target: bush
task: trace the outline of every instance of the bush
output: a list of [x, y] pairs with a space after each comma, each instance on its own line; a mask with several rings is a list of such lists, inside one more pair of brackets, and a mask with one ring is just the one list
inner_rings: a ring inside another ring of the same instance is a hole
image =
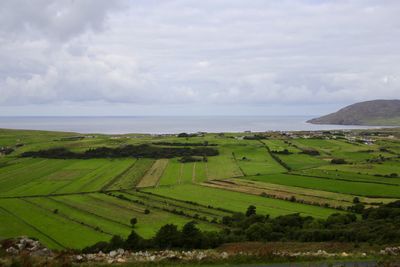
[[312, 156], [316, 156], [320, 155], [319, 151], [316, 150], [312, 148], [306, 148], [301, 150], [303, 151], [300, 153], [305, 154]]
[[144, 144], [140, 145], [128, 145], [115, 148], [101, 147], [87, 150], [82, 153], [72, 152], [64, 148], [52, 148], [47, 150], [31, 151], [22, 153], [20, 157], [39, 157], [44, 158], [67, 159], [80, 159], [103, 158], [121, 158], [125, 157], [146, 158], [164, 158], [181, 157], [198, 156], [202, 157], [207, 156], [215, 156], [219, 154], [218, 150], [212, 147], [198, 147], [194, 148], [184, 147], [157, 147]]
[[172, 248], [181, 246], [181, 232], [179, 231], [178, 230], [176, 225], [170, 224], [166, 224], [159, 229], [154, 238], [154, 241], [157, 247], [163, 249], [168, 248]]
[[250, 205], [247, 210], [246, 212], [246, 216], [249, 217], [253, 215], [256, 215], [256, 207], [254, 205]]
[[130, 222], [131, 226], [134, 227], [137, 223], [138, 219], [137, 221], [137, 217], [136, 219], [135, 217], [131, 219]]
[[336, 158], [334, 159], [332, 159], [331, 162], [333, 164], [346, 164], [347, 163], [344, 159]]
[[185, 156], [183, 157], [180, 159], [179, 158], [179, 162], [183, 163], [194, 162], [200, 162], [205, 160], [202, 158], [198, 158], [191, 156]]
[[153, 239], [143, 239], [133, 230], [125, 241], [116, 235], [108, 242], [100, 242], [83, 250], [86, 252], [97, 252], [101, 250], [105, 252], [118, 248], [125, 248], [137, 250], [150, 249], [183, 248], [188, 249], [213, 248], [228, 242], [263, 241], [290, 241], [313, 242], [366, 242], [383, 244], [400, 243], [400, 220], [400, 200], [375, 208], [364, 209], [362, 203], [356, 203], [350, 209], [358, 212], [362, 211], [362, 220], [358, 221], [355, 213], [339, 213], [333, 214], [326, 219], [315, 219], [309, 216], [305, 217], [298, 214], [290, 214], [274, 218], [255, 214], [256, 206], [250, 206], [247, 210], [247, 214], [237, 213], [223, 217], [222, 222], [226, 227], [219, 232], [203, 232], [196, 227], [196, 222], [192, 221], [185, 224], [181, 231], [174, 224], [167, 224], [161, 227]]

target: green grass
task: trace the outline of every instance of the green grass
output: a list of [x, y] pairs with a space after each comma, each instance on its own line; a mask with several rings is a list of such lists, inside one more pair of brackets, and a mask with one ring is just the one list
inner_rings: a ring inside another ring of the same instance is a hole
[[359, 174], [373, 175], [377, 174], [382, 175], [389, 175], [392, 173], [397, 173], [400, 177], [400, 161], [398, 160], [393, 160], [389, 161], [386, 161], [381, 164], [372, 163], [354, 164], [350, 164], [336, 165], [332, 164], [321, 167], [321, 169], [330, 170], [337, 170], [346, 172], [361, 173]]
[[321, 166], [328, 164], [328, 162], [321, 159], [317, 157], [304, 154], [292, 154], [290, 155], [277, 155], [280, 159], [288, 165], [291, 169], [295, 170], [299, 170], [304, 169], [313, 168]]
[[180, 177], [181, 163], [176, 159], [171, 159], [168, 164], [160, 180], [159, 185], [173, 185], [178, 184]]
[[337, 211], [320, 207], [296, 203], [280, 200], [245, 194], [224, 190], [211, 188], [198, 185], [179, 185], [181, 186], [167, 187], [161, 187], [154, 189], [148, 189], [144, 190], [163, 196], [170, 197], [181, 200], [189, 200], [204, 205], [210, 205], [217, 208], [221, 208], [231, 210], [237, 212], [245, 212], [249, 205], [255, 205], [259, 214], [268, 214], [273, 217], [285, 214], [300, 213], [303, 215], [312, 216], [321, 218], [326, 217]]
[[400, 185], [400, 178], [379, 177], [371, 175], [354, 173], [355, 172], [350, 172], [335, 170], [320, 169], [310, 169], [298, 171], [293, 173], [302, 175], [320, 177], [350, 181], [357, 181], [374, 183], [381, 184], [387, 184]]
[[1, 207], [7, 203], [1, 203], [4, 201], [0, 201], [0, 216], [1, 220], [0, 227], [0, 240], [7, 238], [10, 238], [23, 235], [25, 236], [38, 238], [42, 242], [48, 246], [52, 248], [59, 249], [64, 248], [58, 244], [48, 237], [48, 236], [31, 226], [28, 221], [22, 220], [11, 212]]
[[209, 157], [206, 166], [206, 174], [208, 179], [220, 179], [243, 176], [243, 174], [236, 163], [231, 153], [234, 152], [234, 148], [227, 146], [228, 145], [219, 147], [220, 156], [214, 157]]
[[286, 174], [274, 174], [272, 175], [266, 175], [246, 177], [248, 179], [270, 183], [314, 189], [347, 194], [374, 197], [383, 197], [396, 198], [400, 197], [400, 186], [378, 184], [374, 183], [358, 182], [344, 181], [327, 178], [320, 178]]
[[20, 196], [41, 195], [63, 193], [79, 192], [98, 191], [111, 180], [116, 176], [123, 172], [135, 161], [130, 159], [112, 160], [102, 159], [80, 160], [33, 159], [23, 159], [0, 169], [0, 196]]
[[156, 195], [140, 193], [136, 192], [125, 192], [119, 194], [133, 201], [140, 201], [145, 207], [156, 208], [167, 210], [171, 212], [182, 212], [193, 217], [198, 216], [202, 218], [206, 218], [209, 222], [215, 218], [221, 220], [223, 216], [230, 215], [230, 213], [228, 213], [206, 207], [199, 206], [184, 202], [162, 197]]
[[[275, 191], [286, 196], [296, 195], [300, 198], [306, 195], [311, 200], [324, 196], [333, 203], [343, 201], [350, 204], [355, 194], [366, 203], [387, 202], [400, 197], [400, 178], [387, 178], [374, 175], [400, 174], [400, 143], [396, 137], [387, 138], [375, 136], [377, 140], [373, 146], [341, 140], [290, 138], [283, 136], [262, 140], [270, 149], [280, 151], [287, 148], [293, 155], [276, 155], [299, 175], [288, 175], [286, 170], [269, 154], [267, 149], [261, 142], [252, 140], [241, 140], [243, 133], [209, 134], [188, 139], [171, 136], [155, 136], [139, 134], [115, 135], [64, 133], [60, 132], [5, 130], [0, 128], [0, 146], [13, 147], [16, 151], [7, 156], [0, 155], [0, 238], [26, 235], [39, 238], [42, 242], [52, 248], [81, 248], [101, 240], [105, 241], [115, 234], [125, 237], [131, 232], [130, 219], [135, 216], [138, 220], [135, 230], [145, 238], [151, 238], [163, 224], [173, 223], [181, 227], [192, 218], [174, 214], [182, 210], [187, 216], [199, 216], [210, 221], [215, 218], [219, 220], [232, 212], [244, 212], [249, 205], [256, 205], [258, 213], [276, 216], [293, 213], [324, 218], [337, 210], [258, 196], [265, 190]], [[131, 158], [117, 159], [64, 160], [18, 157], [23, 152], [58, 147], [64, 147], [73, 151], [81, 151], [102, 146], [115, 147], [131, 144], [143, 144], [162, 141], [200, 143], [207, 141], [211, 144], [217, 144], [218, 156], [208, 157], [208, 162], [181, 163], [178, 158], [164, 159], [135, 159]], [[153, 164], [167, 161], [154, 174], [154, 188], [146, 188], [144, 193], [134, 189], [145, 175], [151, 175]], [[228, 190], [202, 186], [201, 183], [214, 179], [228, 179], [228, 181], [215, 181], [209, 186], [222, 187], [230, 181], [236, 181], [246, 188], [232, 188]], [[199, 227], [204, 230], [219, 230], [220, 226], [199, 220]], [[320, 156], [311, 156], [299, 153], [305, 148], [314, 148], [320, 152]], [[342, 158], [352, 164], [334, 165], [329, 162], [333, 158]], [[381, 155], [388, 159], [381, 164], [366, 161]], [[74, 136], [83, 136], [81, 140], [68, 139]], [[149, 209], [151, 214], [144, 214], [144, 209]], [[109, 191], [113, 196], [99, 192]], [[121, 194], [129, 200], [119, 199]], [[392, 135], [399, 136], [394, 129]], [[239, 176], [242, 180], [232, 179]], [[382, 151], [383, 147], [389, 151]]]
[[120, 189], [127, 189], [134, 188], [140, 180], [151, 167], [154, 163], [154, 159], [138, 159], [132, 167], [117, 180], [108, 187], [106, 188], [111, 190]]
[[[140, 235], [146, 238], [152, 237], [161, 226], [168, 223], [173, 223], [181, 227], [191, 219], [160, 210], [149, 208], [150, 212], [149, 214], [144, 214], [145, 207], [144, 206], [127, 201], [103, 194], [89, 194], [91, 195], [71, 196], [65, 196], [53, 198], [54, 199], [81, 211], [90, 213], [105, 220], [113, 222], [123, 227], [130, 227], [130, 221], [134, 216], [139, 221], [135, 227], [135, 231]], [[200, 222], [199, 227], [203, 229], [210, 229], [210, 226]]]
[[274, 160], [268, 152], [264, 145], [256, 141], [249, 141], [248, 144], [234, 147], [234, 151], [237, 163], [243, 171], [245, 175], [267, 174], [284, 172], [285, 170], [281, 165]]
[[121, 236], [126, 236], [130, 233], [131, 229], [129, 226], [125, 226], [109, 220], [103, 218], [82, 210], [76, 209], [67, 204], [60, 201], [58, 201], [58, 197], [48, 198], [44, 198], [33, 198], [29, 199], [29, 201], [41, 206], [42, 208], [46, 209], [50, 212], [54, 212], [54, 210], [57, 210], [59, 215], [67, 217], [71, 220], [78, 221], [83, 223], [94, 228], [98, 227], [99, 231], [102, 231], [108, 234], [120, 235]]
[[170, 159], [167, 167], [164, 172], [159, 184], [160, 186], [169, 185], [174, 185], [188, 183], [198, 183], [207, 180], [206, 167], [207, 163], [203, 162], [182, 163], [177, 160], [179, 159]]
[[[56, 214], [47, 211], [20, 199], [13, 199], [11, 200], [1, 200], [0, 205], [3, 209], [7, 210], [19, 218], [25, 218], [26, 221], [40, 232], [52, 237], [52, 241], [66, 248], [67, 247], [81, 248], [103, 240], [108, 240], [110, 235], [103, 234], [90, 228], [62, 217]], [[43, 240], [45, 245], [47, 240]], [[47, 244], [51, 246], [53, 244]]]

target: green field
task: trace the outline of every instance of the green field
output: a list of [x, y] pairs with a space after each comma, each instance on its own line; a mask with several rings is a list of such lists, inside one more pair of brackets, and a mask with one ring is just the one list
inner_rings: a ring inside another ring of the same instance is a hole
[[248, 177], [248, 179], [270, 183], [314, 189], [348, 194], [353, 195], [357, 195], [373, 197], [385, 197], [400, 198], [400, 187], [396, 185], [389, 185], [365, 182], [345, 181], [328, 178], [319, 178], [299, 175], [291, 174], [276, 174], [274, 175], [267, 175]]
[[187, 200], [204, 205], [210, 205], [214, 207], [226, 209], [238, 212], [242, 212], [250, 205], [255, 205], [259, 214], [268, 214], [272, 216], [295, 213], [300, 213], [304, 215], [324, 218], [333, 213], [334, 210], [327, 209], [320, 207], [289, 202], [280, 200], [245, 194], [238, 193], [229, 191], [205, 187], [197, 185], [179, 185], [181, 186], [169, 187], [165, 187], [154, 189], [147, 189], [145, 190], [161, 196], [170, 196], [173, 198], [181, 200]]
[[[131, 231], [130, 219], [138, 218], [134, 230], [145, 238], [152, 238], [163, 224], [172, 223], [180, 227], [194, 219], [202, 230], [217, 231], [222, 228], [221, 219], [236, 212], [243, 212], [251, 205], [256, 205], [258, 213], [275, 217], [282, 215], [297, 213], [318, 218], [327, 218], [331, 213], [346, 212], [337, 209], [351, 206], [355, 195], [369, 208], [400, 198], [400, 143], [397, 132], [388, 135], [376, 134], [373, 143], [365, 144], [359, 132], [343, 132], [339, 134], [301, 133], [284, 134], [279, 132], [265, 133], [263, 140], [251, 140], [252, 133], [205, 134], [197, 137], [182, 138], [172, 135], [157, 136], [140, 134], [112, 135], [15, 130], [0, 129], [0, 148], [6, 147], [14, 150], [10, 155], [0, 154], [0, 239], [24, 235], [35, 237], [51, 248], [57, 249], [74, 248], [80, 249], [100, 241], [106, 241], [116, 234], [126, 238]], [[181, 158], [111, 157], [84, 159], [64, 159], [20, 157], [21, 153], [56, 148], [62, 148], [81, 153], [94, 148], [115, 148], [130, 145], [147, 144], [155, 147], [172, 148], [199, 148], [208, 146], [216, 149], [219, 155], [203, 157], [201, 161], [182, 163]], [[346, 164], [331, 164], [333, 158], [345, 159]], [[308, 149], [318, 150], [318, 155], [309, 155], [302, 152]], [[278, 153], [286, 149], [288, 154]]]

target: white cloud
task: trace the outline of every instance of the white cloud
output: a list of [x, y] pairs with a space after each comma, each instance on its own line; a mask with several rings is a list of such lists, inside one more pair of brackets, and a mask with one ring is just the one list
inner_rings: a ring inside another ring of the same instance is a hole
[[59, 1], [40, 0], [36, 1], [6, 0], [0, 3], [0, 102], [3, 107], [37, 104], [73, 103], [84, 106], [94, 102], [151, 105], [160, 110], [165, 105], [175, 104], [184, 106], [203, 105], [211, 106], [232, 105], [319, 105], [334, 102], [345, 104], [375, 98], [400, 98], [400, 46], [400, 19], [400, 2], [392, 0], [378, 2], [371, 0], [332, 1], [328, 0], [272, 1], [207, 0], [203, 1], [186, 0], [154, 1], [63, 0]]

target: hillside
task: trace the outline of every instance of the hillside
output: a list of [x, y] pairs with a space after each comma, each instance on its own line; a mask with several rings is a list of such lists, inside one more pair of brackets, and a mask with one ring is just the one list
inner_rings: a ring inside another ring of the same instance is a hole
[[400, 126], [400, 100], [372, 100], [374, 101], [369, 101], [357, 103], [343, 108], [336, 112], [317, 118], [312, 119], [306, 122], [316, 124], [325, 124], [348, 125], [364, 125], [391, 126]]

